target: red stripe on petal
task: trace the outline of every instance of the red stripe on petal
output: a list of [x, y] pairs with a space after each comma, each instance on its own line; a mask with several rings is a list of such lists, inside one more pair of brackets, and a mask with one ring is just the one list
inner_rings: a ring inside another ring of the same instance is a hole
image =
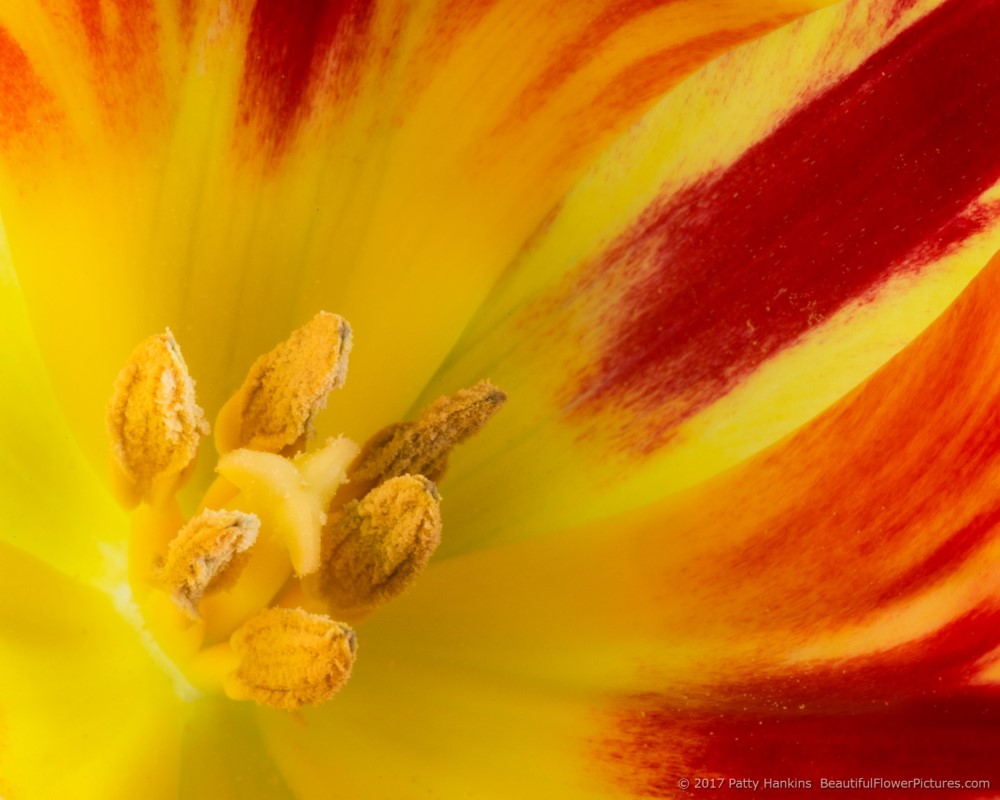
[[[729, 797], [752, 787], [728, 785], [729, 778], [761, 780], [753, 796], [814, 797], [821, 788], [820, 780], [885, 779], [990, 780], [993, 791], [961, 793], [962, 797], [993, 797], [1000, 794], [1000, 765], [995, 756], [1000, 744], [1000, 688], [970, 683], [977, 673], [977, 663], [1000, 642], [1000, 610], [986, 609], [961, 618], [931, 638], [872, 658], [806, 671], [700, 690], [683, 698], [652, 694], [632, 698], [614, 715], [611, 734], [598, 746], [599, 755], [621, 786], [636, 795], [658, 797]], [[881, 786], [877, 796], [901, 799], [915, 796], [917, 787]], [[718, 777], [727, 781], [719, 790], [695, 788], [695, 779]], [[812, 788], [779, 786], [764, 787], [763, 779], [810, 782]], [[682, 778], [692, 781], [686, 792], [678, 789]]]
[[54, 97], [35, 71], [24, 51], [4, 28], [0, 28], [0, 148], [6, 156], [19, 147], [35, 142], [56, 123], [57, 116], [52, 105]]
[[636, 451], [651, 451], [668, 439], [674, 427], [700, 407], [723, 395], [748, 373], [848, 303], [866, 296], [897, 271], [920, 269], [930, 254], [944, 252], [994, 220], [996, 208], [968, 213], [978, 196], [1000, 177], [1000, 105], [993, 101], [1000, 92], [1000, 5], [984, 2], [949, 2], [909, 28], [840, 83], [807, 103], [730, 167], [654, 206], [582, 276], [581, 285], [611, 284], [619, 303], [603, 312], [608, 346], [593, 368], [568, 386], [564, 399], [580, 416], [608, 409], [626, 410], [629, 428], [620, 432], [622, 445]]
[[300, 120], [316, 99], [320, 83], [338, 99], [348, 95], [356, 88], [361, 72], [361, 65], [368, 48], [368, 36], [376, 6], [371, 0], [303, 0], [294, 4], [281, 0], [258, 0], [252, 14], [239, 105], [242, 123], [251, 126], [271, 153], [278, 156], [288, 145]]

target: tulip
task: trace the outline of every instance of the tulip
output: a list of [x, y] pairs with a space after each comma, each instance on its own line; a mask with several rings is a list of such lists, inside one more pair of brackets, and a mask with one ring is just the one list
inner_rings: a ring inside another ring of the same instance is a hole
[[[988, 798], [1000, 790], [998, 703], [1000, 406], [1000, 203], [1000, 5], [990, 0], [678, 0], [562, 3], [324, 0], [81, 0], [0, 8], [0, 454], [0, 798], [536, 798], [810, 796], [819, 789]], [[432, 501], [416, 579], [393, 596], [337, 595], [356, 621], [319, 622], [280, 599], [239, 628], [203, 611], [240, 593], [184, 577], [192, 552], [235, 561], [261, 551], [306, 604], [325, 552], [310, 538], [265, 539], [291, 518], [338, 526], [347, 557], [317, 583], [357, 578], [373, 514], [393, 498], [366, 494], [337, 506], [356, 446], [466, 388], [496, 385], [508, 395], [504, 410], [449, 456], [446, 473], [410, 477], [405, 489]], [[107, 413], [117, 407], [123, 363], [140, 370], [167, 330], [183, 354], [192, 448], [210, 420], [219, 450], [124, 487], [108, 479]], [[286, 452], [245, 437], [237, 411], [258, 359], [325, 311], [351, 323], [350, 373]], [[335, 695], [256, 696], [245, 671], [280, 661], [291, 629], [328, 672], [358, 651]], [[146, 589], [141, 546], [167, 519], [173, 544], [157, 563], [172, 590]], [[243, 666], [217, 685], [201, 639], [204, 632]], [[199, 504], [222, 488], [257, 505], [199, 516]], [[279, 473], [301, 494], [257, 490]], [[341, 469], [320, 488], [308, 463]]]

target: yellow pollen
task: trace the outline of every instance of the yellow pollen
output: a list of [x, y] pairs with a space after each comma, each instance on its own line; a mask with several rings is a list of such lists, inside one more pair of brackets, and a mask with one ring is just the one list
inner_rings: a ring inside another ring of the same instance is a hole
[[186, 470], [193, 463], [201, 436], [210, 432], [202, 411], [195, 401], [194, 383], [189, 374], [178, 345], [168, 328], [166, 333], [147, 337], [133, 350], [115, 383], [107, 418], [112, 454], [112, 484], [119, 501], [127, 508], [133, 508], [141, 501], [159, 505], [170, 499], [186, 476]]
[[448, 455], [454, 447], [481, 430], [506, 401], [506, 394], [488, 381], [484, 380], [455, 394], [437, 399], [413, 423], [397, 423], [381, 430], [367, 442], [349, 472], [351, 481], [368, 484], [377, 484], [390, 478], [408, 474], [421, 474], [432, 480], [440, 480], [446, 469]]
[[289, 455], [300, 450], [313, 434], [313, 419], [324, 408], [330, 391], [344, 384], [352, 342], [351, 327], [342, 317], [322, 311], [283, 342], [255, 362], [241, 387], [222, 408], [216, 420], [216, 444], [220, 454], [239, 448]]
[[234, 633], [230, 641], [233, 650], [239, 658], [239, 666], [225, 678], [225, 692], [234, 699], [250, 699], [260, 704], [280, 709], [294, 710], [326, 701], [346, 683], [354, 662], [356, 650], [356, 636], [351, 628], [324, 615], [311, 614], [300, 609], [273, 608], [262, 611]]
[[338, 616], [355, 616], [369, 611], [402, 593], [422, 572], [441, 540], [440, 496], [432, 482], [421, 476], [406, 475], [390, 479], [371, 491], [362, 499], [349, 502], [324, 530], [324, 563], [319, 582], [319, 592]]
[[228, 510], [204, 510], [185, 525], [170, 543], [160, 578], [180, 610], [193, 620], [201, 620], [198, 604], [207, 592], [224, 588], [236, 581], [245, 559], [246, 552], [256, 540], [260, 524], [256, 516]]

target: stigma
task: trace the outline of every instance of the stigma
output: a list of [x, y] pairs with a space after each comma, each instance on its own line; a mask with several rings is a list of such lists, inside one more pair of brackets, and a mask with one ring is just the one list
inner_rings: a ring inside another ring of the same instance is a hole
[[313, 445], [315, 420], [332, 392], [344, 386], [353, 339], [351, 326], [340, 316], [322, 311], [252, 364], [245, 380], [218, 412], [215, 425], [218, 476], [189, 515], [183, 512], [176, 495], [193, 473], [200, 442], [210, 431], [179, 346], [170, 331], [146, 338], [133, 350], [114, 385], [106, 422], [111, 440], [111, 484], [116, 497], [133, 514], [129, 556], [132, 591], [154, 636], [195, 685], [241, 700], [290, 711], [327, 701], [347, 683], [358, 651], [358, 637], [353, 627], [405, 592], [423, 574], [442, 537], [441, 495], [436, 484], [443, 477], [451, 450], [483, 428], [507, 397], [487, 380], [434, 402], [412, 422], [394, 422], [360, 446], [342, 435]]

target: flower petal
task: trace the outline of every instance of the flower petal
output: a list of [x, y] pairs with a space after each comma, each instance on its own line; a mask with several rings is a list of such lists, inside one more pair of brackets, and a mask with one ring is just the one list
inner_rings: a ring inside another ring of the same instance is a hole
[[4, 477], [0, 489], [0, 540], [40, 558], [71, 576], [93, 581], [105, 574], [106, 564], [102, 549], [123, 544], [127, 529], [126, 518], [110, 498], [103, 476], [96, 476], [78, 448], [57, 405], [26, 314], [20, 289], [12, 270], [3, 230], [0, 226], [0, 386], [0, 473]]
[[0, 721], [0, 792], [5, 797], [59, 798], [176, 797], [180, 731], [179, 708], [170, 683], [141, 646], [135, 631], [122, 620], [107, 596], [64, 577], [34, 559], [0, 543]]
[[[430, 664], [477, 674], [516, 676], [521, 687], [546, 687], [588, 695], [595, 717], [575, 738], [580, 768], [599, 757], [610, 785], [643, 796], [673, 796], [677, 779], [761, 772], [776, 751], [789, 748], [788, 778], [864, 776], [991, 779], [999, 778], [988, 744], [997, 712], [1000, 641], [1000, 519], [995, 491], [1000, 472], [1000, 320], [995, 301], [1000, 288], [999, 256], [988, 265], [944, 315], [865, 383], [791, 436], [697, 488], [591, 526], [459, 557], [438, 563], [408, 597], [358, 634], [391, 642], [396, 664]], [[889, 736], [893, 754], [878, 762]]]
[[614, 515], [705, 480], [768, 446], [826, 408], [905, 346], [957, 296], [1000, 244], [1000, 151], [993, 145], [1000, 128], [995, 38], [1000, 29], [1000, 10], [992, 2], [896, 4], [874, 0], [826, 10], [727, 55], [679, 87], [618, 142], [574, 190], [504, 278], [420, 402], [486, 375], [507, 390], [512, 400], [495, 424], [456, 458], [453, 482], [443, 485], [449, 531], [441, 552], [450, 554]]
[[169, 323], [180, 339], [206, 408], [216, 410], [252, 360], [322, 306], [344, 314], [357, 330], [358, 348], [349, 391], [333, 401], [333, 426], [362, 438], [405, 411], [513, 255], [586, 163], [669, 87], [717, 53], [823, 4], [825, 0], [728, 1], [719, 3], [588, 0], [558, 7], [508, 2], [407, 4], [316, 1], [303, 4], [206, 2], [179, 6], [82, 0], [73, 6], [4, 9], [0, 14], [0, 61], [11, 68], [0, 85], [9, 98], [2, 125], [0, 201], [31, 316], [69, 418], [89, 454], [101, 453], [100, 411], [115, 371], [134, 342]]
[[187, 800], [291, 800], [294, 796], [289, 790], [261, 740], [252, 707], [244, 703], [235, 703], [224, 697], [205, 697], [188, 704], [177, 797]]

